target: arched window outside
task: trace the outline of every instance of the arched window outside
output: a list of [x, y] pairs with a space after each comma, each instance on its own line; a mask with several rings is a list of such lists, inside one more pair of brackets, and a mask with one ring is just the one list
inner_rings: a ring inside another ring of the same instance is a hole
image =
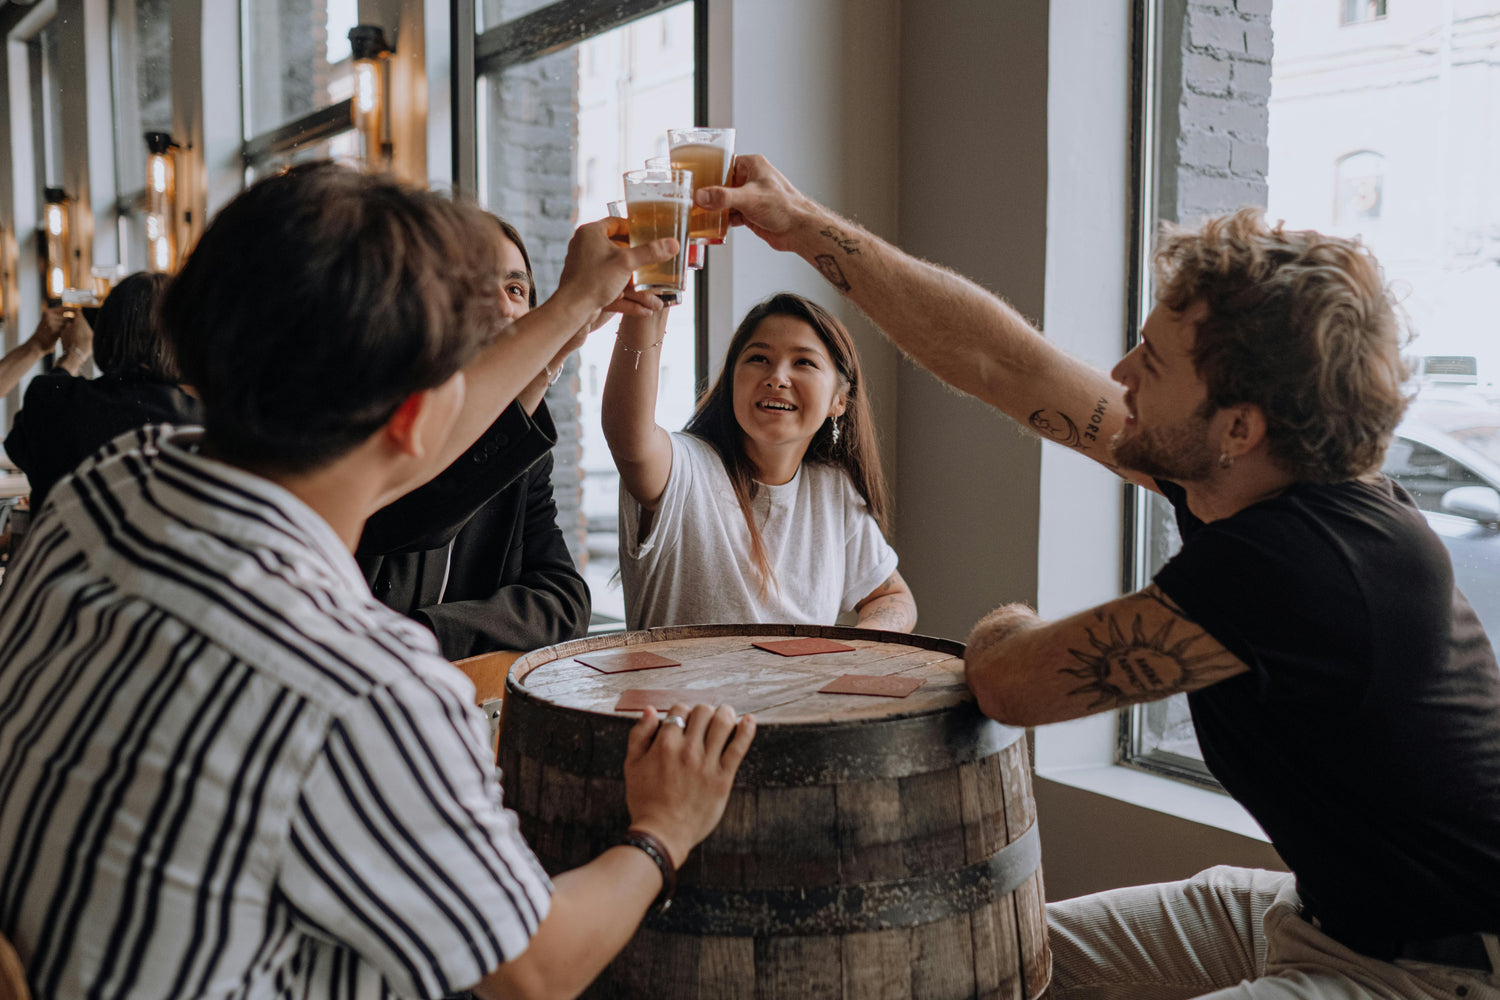
[[1381, 218], [1383, 203], [1384, 157], [1376, 152], [1365, 150], [1345, 155], [1336, 162], [1336, 200], [1334, 217], [1337, 224], [1348, 225]]

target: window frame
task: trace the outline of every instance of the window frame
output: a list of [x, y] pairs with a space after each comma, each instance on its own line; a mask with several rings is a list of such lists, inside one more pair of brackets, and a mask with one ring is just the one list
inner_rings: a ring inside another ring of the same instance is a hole
[[[478, 190], [478, 167], [476, 90], [479, 78], [544, 56], [689, 1], [693, 6], [694, 60], [694, 124], [706, 125], [708, 113], [708, 0], [559, 0], [477, 33], [465, 27], [476, 25], [476, 0], [452, 0], [452, 134], [453, 182], [456, 190], [472, 194]], [[704, 272], [694, 272], [695, 316], [695, 398], [707, 390], [709, 343], [709, 287]]]
[[[333, 139], [345, 133], [354, 131], [352, 96], [329, 105], [304, 113], [277, 126], [245, 138], [241, 145], [240, 156], [243, 169], [247, 174], [272, 158], [292, 153], [305, 146]], [[245, 74], [250, 62], [250, 55], [246, 50], [250, 36], [247, 26], [249, 0], [239, 0], [238, 15], [240, 34], [240, 113], [242, 122], [249, 123], [252, 119]]]
[[[1150, 266], [1158, 208], [1157, 146], [1163, 139], [1159, 112], [1163, 0], [1135, 0], [1132, 44], [1131, 181], [1129, 275], [1127, 287], [1125, 350], [1133, 349], [1140, 340], [1139, 331], [1153, 304]], [[1200, 759], [1169, 751], [1143, 748], [1143, 734], [1151, 704], [1129, 706], [1118, 711], [1114, 755], [1115, 764], [1221, 793], [1225, 791]], [[1123, 482], [1123, 519], [1121, 565], [1121, 592], [1132, 593], [1151, 583], [1147, 534], [1154, 501], [1146, 488]]]

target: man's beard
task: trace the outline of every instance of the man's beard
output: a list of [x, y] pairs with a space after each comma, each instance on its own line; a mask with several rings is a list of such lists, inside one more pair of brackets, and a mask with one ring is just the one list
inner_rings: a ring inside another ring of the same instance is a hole
[[1209, 422], [1207, 418], [1196, 415], [1184, 421], [1150, 430], [1139, 430], [1127, 437], [1127, 429], [1122, 429], [1109, 441], [1113, 461], [1123, 468], [1173, 482], [1193, 482], [1206, 480], [1213, 474], [1218, 464], [1217, 457], [1206, 443]]

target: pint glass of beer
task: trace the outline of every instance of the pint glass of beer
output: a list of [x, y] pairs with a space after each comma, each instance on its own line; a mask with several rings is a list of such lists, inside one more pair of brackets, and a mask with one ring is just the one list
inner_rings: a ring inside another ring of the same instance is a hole
[[[675, 168], [692, 172], [694, 192], [701, 187], [718, 186], [727, 183], [733, 159], [735, 129], [690, 128], [668, 130], [671, 164]], [[730, 226], [727, 212], [706, 210], [693, 206], [689, 237], [694, 240], [714, 244], [723, 244]]]
[[679, 242], [680, 252], [663, 263], [648, 265], [635, 272], [634, 290], [658, 293], [672, 293], [674, 297], [683, 290], [689, 213], [692, 197], [692, 177], [688, 171], [648, 169], [626, 172], [624, 176], [625, 198], [629, 224], [631, 246], [639, 246], [661, 238], [671, 237]]

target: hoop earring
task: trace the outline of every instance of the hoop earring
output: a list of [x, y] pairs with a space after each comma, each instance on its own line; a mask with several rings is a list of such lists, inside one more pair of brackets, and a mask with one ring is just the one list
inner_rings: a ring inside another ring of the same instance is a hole
[[837, 445], [840, 438], [840, 429], [837, 421], [837, 417], [830, 417], [831, 427], [831, 441], [833, 445]]

